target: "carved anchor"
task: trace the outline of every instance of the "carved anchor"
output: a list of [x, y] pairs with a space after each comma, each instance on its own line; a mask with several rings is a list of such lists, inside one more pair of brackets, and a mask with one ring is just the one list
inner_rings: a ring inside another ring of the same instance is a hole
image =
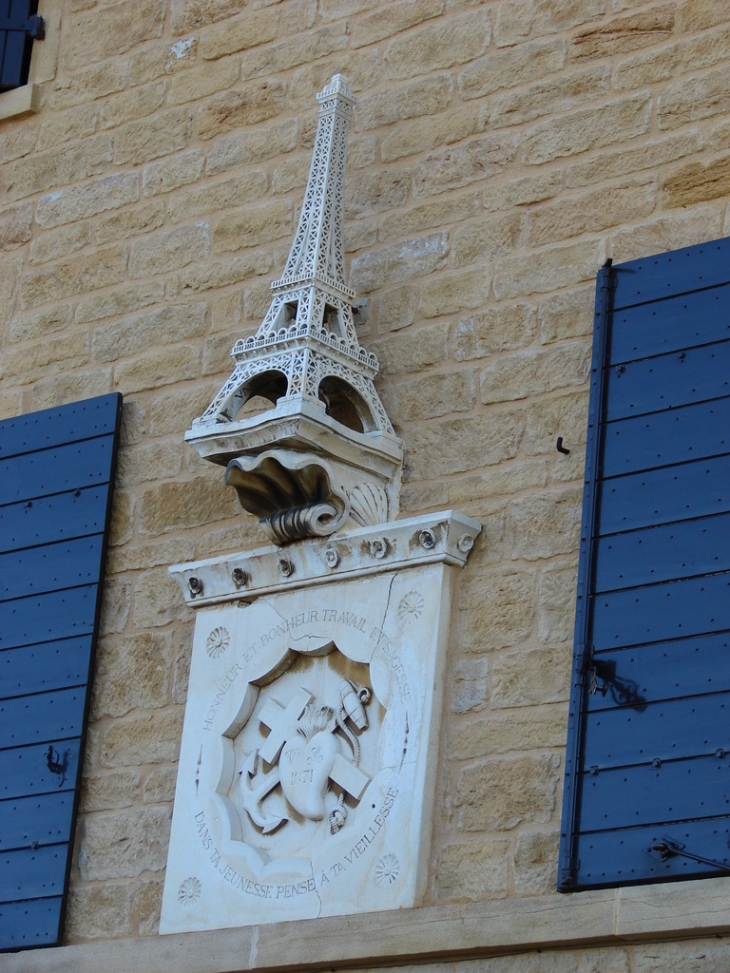
[[265, 798], [280, 782], [280, 774], [277, 766], [267, 774], [261, 774], [258, 778], [256, 787], [251, 787], [250, 780], [258, 775], [260, 755], [258, 750], [254, 750], [249, 756], [242, 772], [243, 778], [243, 801], [245, 809], [255, 824], [262, 829], [263, 834], [269, 834], [289, 819], [285, 816], [281, 817], [268, 814], [261, 808], [261, 803]]

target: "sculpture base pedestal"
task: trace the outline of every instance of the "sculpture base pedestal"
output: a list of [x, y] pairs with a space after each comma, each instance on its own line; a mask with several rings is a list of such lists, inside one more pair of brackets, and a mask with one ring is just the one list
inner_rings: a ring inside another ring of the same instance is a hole
[[[450, 512], [343, 534], [324, 542], [309, 542], [172, 569], [194, 605], [189, 579], [193, 576], [198, 608], [162, 912], [161, 932], [180, 932], [392, 909], [420, 904], [425, 887], [438, 750], [442, 679], [454, 566], [463, 563], [480, 525]], [[224, 578], [239, 578], [248, 565], [246, 590], [235, 598], [235, 581], [223, 592]], [[274, 583], [270, 570], [284, 559], [293, 569]], [[336, 548], [339, 559], [329, 556], [331, 578], [318, 568]]]

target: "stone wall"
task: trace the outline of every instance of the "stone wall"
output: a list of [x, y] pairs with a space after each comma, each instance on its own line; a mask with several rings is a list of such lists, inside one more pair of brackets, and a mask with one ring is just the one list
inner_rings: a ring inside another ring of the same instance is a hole
[[[229, 347], [258, 328], [296, 227], [316, 126], [315, 94], [335, 71], [347, 74], [359, 98], [350, 138], [346, 208], [350, 282], [369, 303], [359, 338], [382, 362], [378, 388], [407, 452], [402, 515], [452, 506], [484, 522], [484, 530], [458, 585], [449, 653], [431, 871], [427, 906], [554, 895], [579, 527], [595, 271], [610, 255], [618, 262], [730, 233], [730, 7], [725, 0], [62, 0], [41, 0], [41, 12], [61, 27], [55, 76], [43, 83], [40, 111], [0, 122], [0, 323], [0, 416], [5, 417], [115, 390], [125, 396], [125, 420], [67, 929], [69, 943], [156, 935], [191, 645], [192, 620], [167, 572], [168, 564], [258, 546], [265, 538], [217, 473], [182, 443], [182, 434], [230, 373]], [[644, 946], [611, 952], [610, 962], [572, 951], [550, 970], [669, 970]], [[483, 966], [490, 973], [545, 969], [533, 953]], [[710, 956], [702, 967], [687, 944], [673, 954], [682, 969], [721, 969]], [[555, 452], [559, 434], [572, 453]]]

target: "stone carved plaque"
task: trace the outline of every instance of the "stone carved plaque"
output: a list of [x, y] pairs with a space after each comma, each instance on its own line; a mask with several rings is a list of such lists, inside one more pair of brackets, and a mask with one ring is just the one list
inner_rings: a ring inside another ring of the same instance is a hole
[[444, 622], [448, 619], [451, 567], [436, 563], [263, 596], [247, 606], [229, 603], [198, 609], [161, 923], [163, 933], [389, 909], [418, 904], [424, 889], [441, 699], [436, 689], [444, 645]]

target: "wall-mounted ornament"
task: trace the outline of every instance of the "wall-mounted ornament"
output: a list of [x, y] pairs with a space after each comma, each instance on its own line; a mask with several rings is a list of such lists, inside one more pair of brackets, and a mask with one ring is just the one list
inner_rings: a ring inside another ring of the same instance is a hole
[[[226, 466], [226, 481], [236, 487], [243, 507], [259, 517], [274, 546], [170, 568], [196, 621], [160, 931], [178, 932], [417, 906], [426, 888], [445, 658], [453, 581], [481, 529], [480, 523], [451, 510], [397, 521], [402, 451], [371, 381], [378, 363], [358, 345], [353, 326], [353, 294], [345, 285], [342, 237], [342, 195], [347, 127], [354, 100], [346, 80], [337, 75], [318, 97], [322, 105], [312, 165], [300, 222], [283, 277], [274, 283], [272, 305], [256, 337], [236, 344], [234, 374], [186, 437], [204, 457]], [[272, 407], [248, 418], [241, 410], [254, 395], [267, 395]]]
[[[203, 415], [194, 421], [186, 437], [202, 457], [226, 467], [225, 481], [236, 488], [243, 509], [258, 516], [266, 533], [277, 545], [307, 537], [330, 535], [343, 527], [375, 523], [397, 516], [402, 448], [372, 382], [379, 368], [375, 356], [361, 347], [354, 329], [355, 292], [346, 284], [343, 233], [343, 196], [348, 128], [355, 100], [346, 78], [337, 74], [317, 96], [320, 108], [314, 151], [300, 219], [284, 272], [272, 285], [272, 304], [255, 336], [236, 342], [231, 353], [236, 367]], [[270, 406], [253, 416], [246, 416], [245, 407], [253, 398]]]

